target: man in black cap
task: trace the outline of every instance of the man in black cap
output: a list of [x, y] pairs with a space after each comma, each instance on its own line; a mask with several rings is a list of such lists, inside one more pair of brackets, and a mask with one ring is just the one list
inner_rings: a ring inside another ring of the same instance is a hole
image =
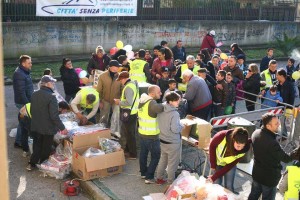
[[33, 138], [33, 154], [31, 155], [30, 164], [26, 167], [29, 171], [36, 167], [36, 164], [44, 162], [49, 156], [51, 152], [51, 147], [53, 143], [53, 138], [56, 133], [60, 131], [63, 135], [68, 133], [59, 117], [58, 103], [53, 91], [55, 81], [57, 80], [48, 75], [44, 75], [41, 80], [41, 87], [38, 91], [34, 92], [31, 98], [31, 106], [30, 110], [32, 118], [31, 119], [31, 131]]
[[[120, 99], [121, 95], [121, 83], [116, 80], [118, 77], [118, 71], [120, 66], [121, 66], [119, 62], [116, 60], [111, 60], [109, 63], [109, 69], [101, 74], [99, 78], [99, 81], [97, 86], [97, 90], [99, 94], [100, 103], [99, 108], [100, 106], [100, 123], [104, 123], [108, 128], [109, 126], [109, 121], [114, 121], [109, 119], [111, 107], [113, 111], [118, 108], [116, 107], [115, 106], [114, 99]], [[111, 129], [111, 133], [115, 134], [115, 132], [119, 132], [118, 127], [119, 124], [112, 123], [110, 129]]]

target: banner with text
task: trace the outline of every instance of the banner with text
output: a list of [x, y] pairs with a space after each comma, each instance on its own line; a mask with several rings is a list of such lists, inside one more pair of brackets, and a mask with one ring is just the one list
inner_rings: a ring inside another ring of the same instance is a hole
[[137, 0], [36, 0], [36, 16], [45, 16], [50, 17], [48, 16], [59, 17], [84, 17], [107, 16], [137, 16]]

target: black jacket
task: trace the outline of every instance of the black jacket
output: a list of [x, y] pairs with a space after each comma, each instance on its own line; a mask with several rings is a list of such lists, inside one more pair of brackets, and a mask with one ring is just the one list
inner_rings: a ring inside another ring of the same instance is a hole
[[[261, 78], [259, 73], [255, 74], [254, 74], [250, 77], [245, 79], [243, 83], [243, 87], [244, 91], [258, 95], [260, 91], [260, 82]], [[252, 97], [254, 96], [246, 93], [245, 92], [245, 97]]]
[[43, 135], [52, 135], [56, 134], [58, 130], [64, 130], [65, 128], [62, 122], [59, 117], [58, 105], [57, 100], [52, 90], [49, 88], [42, 86], [39, 90], [34, 92], [31, 99], [31, 107], [30, 111], [32, 116], [31, 125], [31, 130], [32, 132], [36, 132]]
[[[97, 59], [97, 55], [96, 54], [92, 54], [92, 56], [89, 61], [88, 63], [87, 70], [90, 75], [93, 69], [94, 70], [96, 69], [104, 71], [108, 68], [110, 60], [111, 60], [109, 56], [106, 54], [103, 55], [103, 63], [100, 64]], [[100, 65], [102, 66], [100, 69]]]
[[63, 83], [65, 94], [68, 95], [76, 94], [80, 89], [80, 81], [78, 76], [74, 69], [70, 69], [63, 66], [60, 69], [61, 79]]
[[286, 80], [282, 85], [278, 84], [277, 87], [278, 87], [278, 91], [280, 91], [280, 96], [282, 97], [283, 101], [283, 103], [286, 103], [292, 105], [294, 104], [295, 94], [293, 83], [287, 79]]
[[270, 187], [274, 187], [278, 184], [281, 177], [281, 171], [282, 167], [280, 161], [285, 162], [286, 163], [292, 161], [293, 157], [284, 152], [284, 151], [279, 144], [276, 139], [276, 134], [267, 129], [263, 128], [264, 129], [259, 129], [255, 131], [252, 135], [252, 141], [254, 156], [254, 164], [252, 174], [253, 179], [259, 183]]
[[13, 82], [14, 96], [14, 100], [16, 104], [20, 104], [24, 105], [30, 102], [33, 91], [34, 91], [33, 86], [32, 80], [30, 75], [30, 71], [25, 69], [24, 67], [20, 65], [21, 66], [17, 67], [13, 75]]

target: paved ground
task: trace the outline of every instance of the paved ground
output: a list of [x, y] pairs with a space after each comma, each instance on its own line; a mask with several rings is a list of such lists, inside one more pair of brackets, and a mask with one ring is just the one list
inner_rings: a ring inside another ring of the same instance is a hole
[[[22, 151], [13, 147], [14, 139], [9, 137], [7, 139], [8, 147], [10, 193], [10, 199], [20, 199], [24, 200], [37, 199], [68, 199], [60, 191], [61, 180], [55, 180], [54, 178], [42, 177], [40, 172], [37, 171], [33, 172], [27, 172], [25, 168], [27, 164], [28, 159], [22, 157]], [[133, 161], [127, 161], [122, 174], [106, 178], [100, 180], [102, 187], [106, 186], [105, 192], [109, 192], [110, 189], [119, 199], [130, 200], [138, 200], [142, 199], [141, 197], [150, 193], [162, 192], [165, 190], [164, 186], [150, 185], [145, 185], [138, 172], [139, 170], [138, 160]], [[6, 116], [6, 122], [7, 136], [11, 129], [17, 127], [17, 110], [14, 105], [13, 96], [13, 91], [12, 86], [5, 86]], [[240, 199], [246, 199], [247, 195], [249, 194], [251, 182], [251, 177], [244, 173], [238, 171], [237, 178], [236, 177], [235, 187], [240, 193]], [[183, 157], [186, 159], [194, 159], [197, 154], [191, 150]], [[240, 112], [246, 111], [244, 104], [244, 102], [239, 102], [237, 110]], [[63, 94], [62, 83], [60, 81], [56, 84], [59, 92]], [[72, 199], [89, 199], [86, 195], [81, 195], [78, 197], [72, 197]], [[286, 62], [280, 62], [278, 66], [284, 66]], [[282, 196], [277, 195], [277, 199], [283, 199]]]

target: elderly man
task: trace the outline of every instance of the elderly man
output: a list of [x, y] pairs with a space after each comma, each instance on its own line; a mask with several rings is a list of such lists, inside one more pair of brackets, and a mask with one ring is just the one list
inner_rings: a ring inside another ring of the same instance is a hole
[[[109, 120], [110, 112], [111, 108], [113, 108], [113, 112], [117, 108], [114, 103], [114, 99], [120, 99], [121, 95], [121, 84], [120, 82], [116, 80], [118, 76], [118, 68], [121, 66], [118, 61], [112, 59], [109, 63], [109, 70], [108, 70], [104, 72], [100, 75], [97, 87], [97, 90], [99, 94], [100, 102], [99, 106], [100, 108], [100, 122], [105, 124], [105, 125], [109, 126]], [[112, 123], [110, 129], [111, 127], [111, 133], [116, 134], [114, 133], [119, 132], [118, 127], [119, 124]]]
[[110, 60], [109, 56], [106, 54], [102, 46], [97, 46], [95, 52], [96, 53], [93, 53], [91, 58], [90, 59], [88, 63], [87, 70], [90, 75], [94, 75], [94, 71], [97, 70], [105, 71], [107, 68], [109, 64]]
[[280, 145], [276, 139], [276, 134], [278, 130], [280, 124], [278, 118], [273, 113], [267, 113], [262, 116], [262, 123], [263, 125], [261, 129], [257, 129], [252, 135], [252, 143], [254, 155], [254, 164], [252, 172], [252, 176], [253, 180], [252, 185], [251, 192], [248, 198], [250, 200], [258, 200], [261, 194], [263, 200], [275, 200], [276, 192], [276, 187], [281, 177], [281, 172], [282, 168], [281, 163], [282, 162], [288, 163], [294, 159], [299, 159], [300, 148], [298, 146], [298, 149], [290, 154], [288, 154], [282, 149]]
[[126, 71], [122, 71], [119, 75], [118, 79], [124, 87], [122, 91], [121, 99], [114, 99], [116, 105], [120, 105], [121, 110], [122, 109], [130, 109], [130, 111], [129, 116], [127, 121], [121, 119], [122, 123], [121, 124], [121, 143], [122, 147], [126, 153], [130, 154], [128, 155], [124, 154], [129, 157], [127, 158], [130, 159], [136, 159], [137, 157], [136, 142], [136, 138], [135, 136], [136, 134], [137, 116], [139, 100], [139, 90], [137, 81], [132, 81], [129, 77], [129, 73]]
[[191, 55], [188, 55], [186, 59], [186, 64], [182, 64], [178, 69], [176, 74], [174, 78], [178, 83], [178, 89], [183, 92], [187, 91], [186, 90], [187, 84], [182, 82], [183, 78], [182, 72], [188, 69], [192, 71], [193, 73], [193, 74], [197, 75], [198, 71], [200, 68], [199, 66], [195, 65], [195, 57]]
[[261, 86], [262, 84], [261, 90], [261, 94], [264, 95], [266, 91], [267, 90], [273, 85], [274, 85], [277, 80], [276, 78], [277, 70], [277, 61], [275, 60], [270, 60], [268, 67], [269, 68], [261, 72], [260, 77], [261, 75]]
[[54, 89], [54, 84], [57, 80], [48, 75], [44, 75], [41, 80], [41, 88], [37, 91], [33, 93], [31, 100], [31, 106], [30, 110], [31, 116], [31, 130], [33, 138], [33, 153], [31, 156], [29, 164], [26, 169], [29, 171], [35, 168], [36, 164], [44, 162], [49, 156], [52, 150], [51, 147], [53, 143], [53, 138], [55, 134], [59, 131], [63, 134], [67, 134], [67, 130], [62, 122], [59, 117], [58, 103], [53, 91]]
[[[155, 183], [154, 174], [160, 158], [160, 145], [159, 134], [160, 132], [157, 119], [157, 114], [163, 112], [163, 106], [155, 101], [158, 100], [162, 94], [159, 87], [156, 85], [151, 85], [148, 89], [148, 94], [142, 94], [139, 102], [138, 111], [138, 120], [139, 124], [138, 131], [140, 138], [140, 161], [139, 159], [140, 166], [140, 170], [142, 178], [145, 178], [145, 184], [150, 184]], [[150, 151], [151, 159], [149, 165], [147, 163], [147, 159]]]
[[[89, 121], [95, 124], [96, 120], [95, 116], [99, 107], [99, 93], [93, 88], [82, 88], [76, 95], [74, 99], [72, 100], [71, 105], [73, 111], [76, 115], [78, 119], [80, 119], [81, 124], [84, 125]], [[78, 109], [79, 107], [81, 111]]]
[[212, 97], [208, 87], [204, 79], [200, 77], [196, 76], [195, 76], [193, 72], [189, 70], [185, 70], [184, 72], [183, 70], [183, 82], [188, 84], [187, 85], [187, 89], [185, 95], [184, 93], [184, 97], [188, 102], [190, 109], [191, 114], [196, 117], [198, 117], [204, 120], [209, 121], [210, 113], [211, 113]]

